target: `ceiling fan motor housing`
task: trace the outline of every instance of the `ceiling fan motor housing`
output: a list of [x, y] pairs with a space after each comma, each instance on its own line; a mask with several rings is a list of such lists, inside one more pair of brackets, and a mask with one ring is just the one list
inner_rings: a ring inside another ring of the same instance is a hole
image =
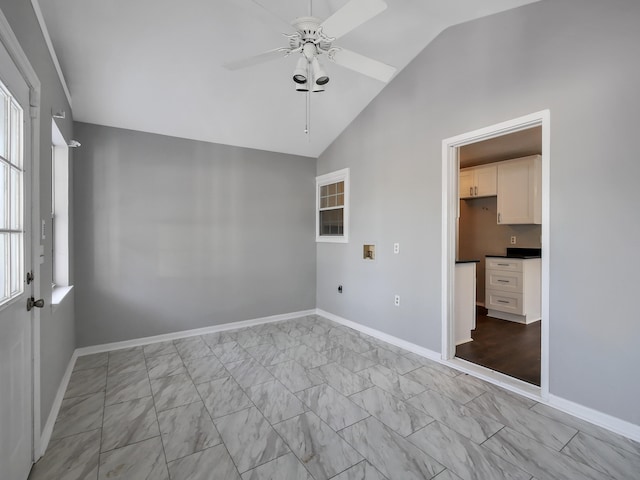
[[328, 52], [331, 48], [331, 44], [334, 39], [328, 36], [322, 32], [321, 23], [320, 19], [313, 17], [301, 17], [296, 19], [292, 22], [292, 26], [296, 29], [296, 34], [290, 36], [290, 47], [292, 50], [302, 48], [303, 53], [309, 62], [317, 55]]

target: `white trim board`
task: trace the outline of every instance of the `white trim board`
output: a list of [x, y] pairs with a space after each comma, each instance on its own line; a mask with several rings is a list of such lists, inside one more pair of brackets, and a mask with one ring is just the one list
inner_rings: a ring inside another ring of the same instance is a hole
[[195, 336], [223, 331], [238, 329], [252, 326], [297, 318], [315, 314], [315, 309], [301, 311], [233, 322], [206, 327], [135, 339], [92, 346], [79, 348], [75, 352], [77, 356], [81, 356], [132, 347]]
[[349, 320], [321, 309], [316, 309], [315, 313], [321, 316], [340, 324], [351, 328], [393, 345], [404, 349], [439, 363], [443, 363], [440, 357], [440, 354], [431, 350], [380, 331], [360, 324]]
[[72, 373], [74, 368], [77, 357], [77, 350], [75, 350], [70, 359], [67, 368], [59, 386], [55, 397], [46, 423], [42, 431], [39, 445], [40, 449], [37, 456], [40, 457], [44, 454], [48, 446], [59, 411]]
[[[473, 375], [486, 381], [554, 408], [593, 424], [636, 441], [640, 442], [640, 426], [551, 394], [545, 399], [536, 393], [538, 388], [527, 390], [527, 385], [510, 377], [485, 369], [487, 373], [483, 374], [475, 368], [467, 368], [465, 362], [459, 359], [455, 361], [446, 361], [441, 358], [442, 354], [401, 339], [380, 331], [357, 323], [320, 309], [316, 309], [316, 314], [381, 340], [442, 364]], [[473, 367], [478, 367], [473, 364], [468, 364]]]
[[72, 107], [72, 100], [71, 95], [56, 53], [46, 25], [42, 11], [40, 6], [38, 0], [31, 0], [32, 6], [36, 15], [39, 25], [50, 54], [51, 58], [65, 94], [65, 95], [70, 107]]

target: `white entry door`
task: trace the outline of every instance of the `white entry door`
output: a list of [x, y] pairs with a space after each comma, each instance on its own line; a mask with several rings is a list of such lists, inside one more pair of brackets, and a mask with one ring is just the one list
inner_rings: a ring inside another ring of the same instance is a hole
[[30, 147], [29, 88], [8, 54], [4, 46], [0, 41], [0, 466], [0, 480], [26, 480], [32, 465], [33, 453], [33, 390], [32, 345], [32, 313], [27, 311], [27, 299], [32, 296], [33, 284], [27, 284], [26, 275], [31, 270], [32, 250], [30, 232], [31, 228]]

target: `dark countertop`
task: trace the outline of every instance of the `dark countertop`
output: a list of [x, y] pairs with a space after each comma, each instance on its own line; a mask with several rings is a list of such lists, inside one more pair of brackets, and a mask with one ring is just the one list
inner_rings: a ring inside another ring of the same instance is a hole
[[528, 259], [532, 259], [541, 258], [541, 248], [506, 247], [506, 255], [486, 255], [486, 257], [505, 258]]
[[512, 254], [510, 255], [485, 255], [485, 257], [504, 258], [529, 259], [532, 259], [541, 258], [541, 255], [518, 255]]
[[474, 263], [479, 263], [480, 260], [456, 260], [456, 264]]

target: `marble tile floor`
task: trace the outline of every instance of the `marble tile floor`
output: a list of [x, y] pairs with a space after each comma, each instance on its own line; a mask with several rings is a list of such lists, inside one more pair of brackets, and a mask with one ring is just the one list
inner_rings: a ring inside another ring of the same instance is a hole
[[299, 480], [524, 479], [640, 479], [640, 444], [553, 409], [318, 316], [314, 316], [78, 357], [45, 455], [33, 468], [29, 480]]

